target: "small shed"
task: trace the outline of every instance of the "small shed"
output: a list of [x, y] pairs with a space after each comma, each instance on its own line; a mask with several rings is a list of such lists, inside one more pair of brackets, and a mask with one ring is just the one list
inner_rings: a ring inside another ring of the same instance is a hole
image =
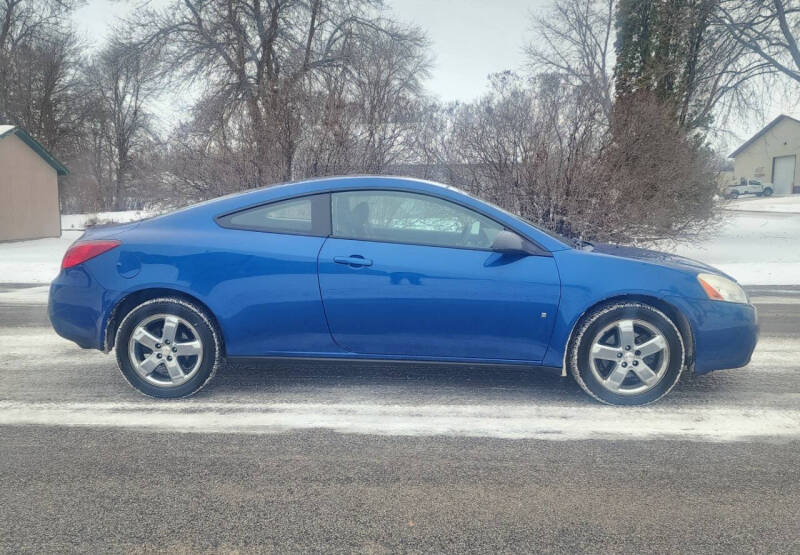
[[772, 183], [775, 194], [783, 194], [800, 193], [800, 174], [797, 170], [797, 160], [800, 153], [800, 121], [787, 115], [780, 115], [729, 155], [734, 159], [734, 181], [755, 179], [767, 183]]
[[59, 201], [58, 176], [66, 175], [69, 170], [26, 131], [18, 126], [0, 125], [0, 241], [18, 240], [60, 236], [61, 232]]

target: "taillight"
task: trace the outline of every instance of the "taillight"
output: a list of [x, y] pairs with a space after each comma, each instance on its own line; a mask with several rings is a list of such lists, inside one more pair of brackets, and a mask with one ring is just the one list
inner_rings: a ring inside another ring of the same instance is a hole
[[65, 254], [61, 266], [62, 269], [70, 268], [85, 262], [120, 245], [122, 242], [115, 240], [95, 240], [93, 241], [80, 242], [72, 245]]

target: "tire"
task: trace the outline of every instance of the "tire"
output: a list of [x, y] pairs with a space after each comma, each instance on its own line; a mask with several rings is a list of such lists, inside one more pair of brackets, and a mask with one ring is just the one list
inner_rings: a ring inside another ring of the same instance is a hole
[[664, 396], [678, 383], [685, 364], [685, 349], [682, 337], [676, 325], [662, 312], [651, 306], [636, 302], [621, 302], [600, 307], [587, 315], [580, 321], [569, 347], [567, 360], [569, 371], [584, 391], [600, 402], [615, 405], [642, 405], [654, 402]]
[[772, 195], [773, 193], [773, 189], [769, 187], [765, 187], [762, 192], [763, 196], [768, 197]]
[[135, 389], [148, 396], [162, 398], [177, 398], [190, 396], [206, 385], [216, 373], [221, 363], [221, 346], [217, 329], [209, 316], [203, 309], [192, 303], [179, 298], [165, 297], [146, 301], [130, 311], [122, 321], [118, 329], [115, 342], [118, 365], [124, 377]]
[[733, 192], [729, 193], [729, 198], [733, 200], [737, 199], [739, 195], [738, 191], [731, 191]]

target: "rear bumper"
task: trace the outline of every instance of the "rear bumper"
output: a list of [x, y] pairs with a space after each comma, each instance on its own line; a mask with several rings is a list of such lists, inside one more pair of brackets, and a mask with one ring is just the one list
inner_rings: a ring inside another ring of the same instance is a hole
[[689, 318], [693, 332], [695, 349], [694, 372], [700, 374], [715, 370], [744, 367], [748, 364], [757, 343], [758, 333], [757, 314], [754, 306], [747, 304], [731, 303], [716, 301], [694, 300], [674, 297], [669, 300], [675, 305]]
[[111, 302], [108, 291], [101, 287], [84, 268], [79, 266], [62, 271], [56, 279], [51, 283], [48, 306], [48, 316], [55, 331], [61, 336], [76, 343], [82, 347], [103, 350], [105, 337], [104, 306]]

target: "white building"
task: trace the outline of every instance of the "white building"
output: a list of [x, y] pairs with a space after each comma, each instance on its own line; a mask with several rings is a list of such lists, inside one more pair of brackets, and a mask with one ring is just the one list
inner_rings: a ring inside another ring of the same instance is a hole
[[775, 194], [800, 193], [800, 178], [797, 171], [797, 160], [800, 153], [800, 120], [782, 114], [766, 126], [732, 153], [729, 158], [734, 158], [734, 181], [756, 179], [766, 183], [772, 183]]

